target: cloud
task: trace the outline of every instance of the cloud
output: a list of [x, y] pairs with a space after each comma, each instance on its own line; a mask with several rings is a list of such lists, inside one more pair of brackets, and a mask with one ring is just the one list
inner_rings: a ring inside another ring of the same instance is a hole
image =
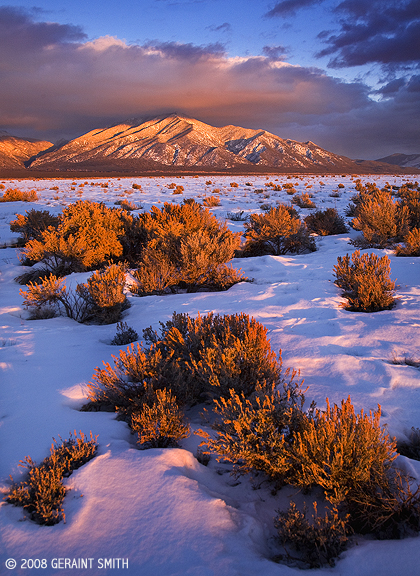
[[231, 24], [227, 22], [225, 22], [222, 24], [217, 26], [215, 25], [208, 26], [207, 29], [208, 29], [214, 32], [222, 32], [226, 33], [227, 32], [231, 32], [232, 28]]
[[420, 57], [420, 44], [418, 40], [420, 35], [420, 5], [418, 0], [371, 0], [367, 2], [359, 0], [344, 0], [336, 8], [341, 28], [338, 33], [324, 32], [320, 35], [327, 47], [320, 51], [317, 56], [333, 56], [329, 63], [329, 67], [338, 68], [362, 65], [370, 63], [378, 63], [385, 66], [394, 66], [419, 63]]
[[3, 57], [17, 50], [19, 52], [25, 51], [29, 48], [37, 50], [53, 45], [64, 44], [69, 42], [82, 41], [87, 38], [80, 26], [56, 24], [58, 23], [36, 22], [31, 18], [31, 13], [20, 8], [16, 8], [8, 6], [0, 6], [0, 33], [2, 48], [6, 52], [1, 55]]
[[[121, 122], [128, 118], [150, 116], [176, 111], [218, 126], [233, 124], [258, 129], [262, 128], [286, 138], [314, 141], [328, 149], [352, 156], [376, 158], [398, 150], [412, 153], [417, 146], [419, 125], [416, 132], [415, 110], [418, 105], [418, 84], [413, 81], [397, 87], [381, 102], [371, 101], [367, 87], [360, 82], [346, 83], [330, 76], [320, 70], [294, 66], [282, 61], [284, 46], [267, 47], [262, 56], [228, 58], [221, 43], [205, 46], [155, 41], [142, 45], [131, 45], [109, 35], [89, 42], [79, 27], [34, 22], [29, 14], [12, 8], [0, 13], [0, 21], [4, 34], [0, 32], [0, 127], [13, 134], [54, 140], [79, 136], [89, 130]], [[383, 151], [384, 141], [390, 147]], [[8, 46], [12, 38], [15, 47]]]
[[199, 60], [206, 60], [218, 56], [223, 56], [225, 53], [225, 48], [223, 44], [219, 43], [215, 43], [204, 46], [197, 46], [190, 43], [168, 42], [161, 42], [157, 40], [153, 40], [142, 46], [145, 48], [156, 54], [158, 54], [165, 58], [195, 62]]
[[276, 3], [274, 7], [265, 15], [268, 17], [278, 17], [294, 15], [303, 8], [321, 4], [325, 0], [282, 0]]
[[288, 49], [282, 45], [273, 46], [269, 46], [267, 45], [262, 48], [263, 55], [267, 57], [274, 60], [285, 60], [287, 55]]

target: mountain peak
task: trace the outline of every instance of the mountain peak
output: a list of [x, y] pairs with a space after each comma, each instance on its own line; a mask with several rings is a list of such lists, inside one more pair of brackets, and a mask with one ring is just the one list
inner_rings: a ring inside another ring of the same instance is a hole
[[292, 172], [328, 172], [332, 173], [373, 171], [382, 172], [391, 171], [390, 166], [373, 162], [365, 165], [327, 151], [310, 141], [302, 143], [289, 139], [285, 140], [264, 130], [258, 130], [231, 125], [216, 127], [179, 113], [174, 112], [145, 119], [131, 118], [119, 124], [93, 130], [67, 143], [54, 146], [46, 142], [44, 148], [27, 156], [25, 165], [32, 170], [59, 171], [117, 172], [134, 174], [160, 172], [171, 173], [182, 171], [238, 171], [243, 173]]

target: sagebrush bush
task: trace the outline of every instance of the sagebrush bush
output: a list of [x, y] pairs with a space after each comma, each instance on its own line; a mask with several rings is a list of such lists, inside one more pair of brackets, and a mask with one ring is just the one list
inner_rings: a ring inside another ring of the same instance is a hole
[[43, 278], [39, 284], [30, 283], [26, 285], [27, 290], [20, 289], [20, 295], [24, 298], [23, 305], [30, 310], [31, 319], [47, 318], [63, 312], [69, 317], [79, 322], [93, 321], [103, 324], [113, 323], [119, 320], [123, 311], [129, 307], [129, 303], [124, 293], [125, 275], [125, 268], [119, 264], [113, 264], [103, 270], [94, 272], [85, 284], [78, 284], [75, 291], [67, 289], [64, 283], [64, 279], [60, 279], [52, 274]]
[[11, 231], [20, 233], [21, 235], [22, 243], [25, 244], [29, 241], [35, 239], [39, 240], [42, 236], [42, 234], [49, 226], [56, 228], [59, 223], [59, 218], [46, 210], [38, 210], [32, 209], [28, 211], [27, 210], [25, 215], [19, 214], [16, 215], [16, 219], [10, 222], [10, 227]]
[[81, 298], [86, 302], [87, 308], [87, 316], [85, 320], [91, 319], [102, 324], [108, 324], [117, 322], [120, 318], [123, 311], [127, 309], [129, 305], [127, 298], [124, 292], [125, 280], [125, 269], [123, 265], [119, 264], [112, 264], [105, 269], [93, 272], [86, 283], [77, 286], [76, 291]]
[[244, 213], [244, 209], [236, 212], [228, 212], [226, 216], [229, 220], [236, 221], [247, 221], [249, 217], [249, 215]]
[[[214, 399], [213, 411], [216, 417], [212, 425], [215, 435], [211, 435], [201, 429], [198, 433], [206, 439], [200, 446], [206, 446], [208, 453], [212, 452], [217, 454], [217, 459], [233, 463], [233, 471], [236, 475], [247, 473], [253, 474], [262, 472], [279, 486], [290, 480], [293, 475], [293, 462], [291, 453], [294, 435], [302, 427], [307, 416], [302, 410], [305, 399], [301, 384], [296, 378], [296, 372], [286, 371], [283, 378], [279, 377], [276, 382], [259, 384], [254, 392], [248, 398], [231, 390], [228, 398]], [[281, 356], [279, 362], [279, 374], [281, 370]]]
[[300, 194], [295, 194], [292, 199], [292, 203], [295, 204], [301, 208], [316, 208], [315, 204], [311, 199], [310, 195], [307, 193], [302, 193]]
[[[397, 456], [395, 439], [390, 439], [385, 427], [380, 427], [380, 405], [376, 412], [356, 414], [349, 398], [338, 406], [331, 407], [328, 401], [326, 411], [315, 410], [313, 403], [307, 411], [303, 412], [304, 396], [299, 383], [293, 378], [283, 380], [283, 387], [259, 385], [249, 398], [231, 391], [229, 397], [214, 400], [213, 435], [199, 429], [197, 433], [204, 437], [205, 454], [215, 453], [217, 459], [233, 463], [233, 473], [262, 473], [279, 487], [286, 482], [307, 491], [316, 487], [321, 488], [327, 501], [339, 510], [340, 516], [335, 515], [332, 522], [341, 525], [344, 535], [344, 520], [355, 532], [372, 533], [379, 537], [397, 538], [420, 531], [420, 487], [411, 490], [413, 479], [393, 465]], [[300, 516], [283, 514], [283, 530], [299, 530], [307, 535], [310, 530]], [[326, 518], [324, 526], [328, 534], [331, 519]], [[297, 523], [292, 529], [294, 517]], [[309, 539], [319, 537], [312, 534]]]
[[205, 208], [193, 200], [187, 200], [180, 205], [165, 203], [162, 208], [152, 207], [150, 212], [134, 215], [126, 211], [134, 206], [121, 204], [121, 208], [108, 208], [103, 204], [86, 201], [79, 201], [67, 207], [55, 222], [47, 213], [39, 212], [20, 217], [12, 223], [12, 229], [22, 233], [26, 242], [20, 259], [26, 264], [42, 263], [42, 273], [39, 267], [34, 277], [25, 275], [22, 282], [52, 273], [56, 276], [64, 276], [70, 273], [97, 269], [111, 263], [125, 262], [133, 268], [133, 275], [137, 280], [138, 295], [159, 294], [169, 291], [208, 289], [226, 289], [245, 278], [241, 272], [225, 265], [233, 257], [240, 244], [240, 234], [231, 232], [225, 223], [221, 223]]
[[352, 242], [359, 247], [373, 247], [382, 248], [387, 246], [391, 246], [404, 237], [408, 233], [409, 217], [409, 211], [408, 207], [393, 199], [390, 192], [386, 190], [380, 190], [374, 186], [367, 189], [362, 189], [359, 194], [359, 198], [356, 205], [352, 222], [352, 226], [363, 233], [362, 237]]
[[165, 293], [182, 289], [193, 291], [200, 289], [225, 289], [245, 278], [240, 271], [227, 266], [226, 262], [232, 259], [240, 243], [240, 234], [230, 232], [226, 224], [222, 224], [207, 210], [192, 200], [179, 205], [165, 203], [161, 209], [153, 207], [150, 212], [139, 216], [139, 235], [143, 240], [143, 246], [136, 264], [134, 275], [138, 282], [138, 291], [140, 295]]
[[69, 440], [62, 440], [60, 445], [54, 440], [50, 450], [50, 454], [39, 466], [28, 456], [19, 465], [28, 469], [28, 479], [18, 483], [14, 483], [5, 498], [8, 503], [24, 507], [34, 521], [40, 524], [51, 525], [58, 523], [61, 519], [65, 519], [63, 507], [63, 501], [67, 490], [62, 483], [62, 479], [68, 476], [75, 470], [93, 458], [97, 450], [97, 437], [93, 437], [91, 432], [89, 440], [81, 431], [79, 438], [75, 430], [74, 437], [70, 434]]
[[139, 336], [137, 332], [131, 327], [129, 327], [127, 323], [123, 322], [118, 322], [117, 324], [115, 337], [111, 340], [111, 345], [118, 345], [120, 346], [129, 344], [138, 340]]
[[395, 285], [395, 281], [390, 281], [390, 261], [388, 257], [384, 256], [380, 258], [374, 254], [366, 254], [360, 255], [360, 250], [356, 250], [351, 257], [351, 263], [349, 254], [337, 258], [337, 264], [333, 268], [336, 279], [334, 282], [337, 286], [343, 289], [343, 297], [347, 298], [348, 304], [347, 309], [355, 311], [368, 312], [375, 312], [392, 308], [395, 304], [395, 300], [393, 296]]
[[148, 395], [147, 402], [144, 403], [140, 411], [136, 412], [131, 415], [131, 427], [138, 437], [137, 441], [141, 448], [159, 448], [176, 447], [181, 439], [186, 438], [190, 435], [190, 427], [185, 421], [184, 414], [170, 390], [165, 388], [158, 390], [154, 390]]
[[20, 289], [19, 293], [24, 298], [23, 305], [31, 311], [30, 318], [37, 319], [52, 317], [59, 312], [59, 304], [65, 296], [66, 288], [64, 284], [64, 280], [57, 277], [51, 274], [47, 277], [43, 278], [39, 284], [35, 284], [31, 282], [26, 285], [27, 290]]
[[398, 539], [409, 536], [413, 536], [420, 531], [420, 485], [411, 490], [414, 480], [408, 474], [397, 468], [392, 467], [384, 474], [373, 473], [369, 482], [362, 486], [358, 486], [348, 494], [345, 507], [349, 514], [350, 525], [356, 532], [364, 534], [372, 534], [381, 539]]
[[0, 202], [10, 202], [19, 201], [30, 202], [34, 202], [38, 200], [38, 196], [35, 190], [27, 191], [22, 191], [18, 189], [7, 189], [0, 198]]
[[296, 433], [292, 453], [295, 469], [294, 484], [306, 488], [313, 486], [320, 486], [329, 502], [334, 505], [339, 505], [347, 499], [350, 493], [363, 490], [369, 483], [373, 476], [385, 476], [397, 454], [395, 441], [390, 439], [384, 428], [380, 426], [380, 406], [376, 412], [367, 414], [362, 410], [359, 415], [355, 412], [349, 396], [346, 401], [342, 401], [340, 406], [335, 405], [331, 407], [327, 398], [327, 407], [325, 411], [316, 410], [313, 418], [306, 420], [304, 428]]
[[245, 233], [246, 243], [244, 249], [244, 256], [254, 256], [267, 254], [278, 255], [282, 255], [288, 253], [302, 253], [316, 250], [315, 242], [310, 236], [305, 224], [301, 222], [294, 208], [281, 204], [276, 207], [271, 209], [266, 214], [251, 214], [249, 221], [245, 223]]
[[213, 207], [220, 206], [220, 198], [216, 196], [208, 196], [210, 197], [205, 197], [202, 202], [203, 205], [207, 207]]
[[148, 348], [133, 344], [117, 357], [113, 356], [113, 366], [106, 362], [104, 368], [96, 368], [92, 381], [88, 386], [89, 400], [98, 405], [106, 405], [123, 412], [131, 412], [143, 404], [147, 387], [155, 389], [170, 388], [180, 404], [191, 405], [213, 397], [228, 396], [231, 389], [240, 394], [250, 395], [258, 384], [280, 382], [281, 366], [267, 339], [267, 329], [248, 315], [242, 314], [220, 316], [211, 313], [193, 318], [186, 314], [173, 314], [172, 320], [161, 324], [159, 333], [150, 327], [143, 332]]
[[304, 219], [305, 223], [309, 230], [314, 232], [322, 236], [341, 234], [346, 233], [348, 229], [344, 221], [343, 217], [339, 216], [337, 210], [333, 208], [328, 208], [323, 211], [317, 211], [309, 215]]
[[420, 256], [420, 228], [412, 228], [403, 239], [403, 245], [398, 245], [396, 248], [396, 256]]
[[159, 249], [149, 248], [143, 252], [142, 258], [133, 271], [132, 275], [138, 283], [130, 289], [136, 294], [141, 295], [163, 294], [175, 290], [181, 280], [181, 277], [177, 266], [170, 259], [164, 251]]
[[64, 209], [60, 217], [58, 227], [49, 226], [40, 236], [29, 241], [23, 250], [23, 258], [31, 262], [43, 262], [44, 267], [57, 275], [63, 276], [72, 272], [80, 272], [93, 269], [102, 266], [110, 259], [122, 257], [123, 249], [120, 239], [124, 231], [121, 209], [110, 209], [103, 204], [87, 201], [78, 201]]
[[399, 195], [401, 200], [401, 205], [404, 206], [408, 209], [409, 219], [409, 225], [410, 229], [416, 228], [420, 228], [420, 190], [417, 183], [407, 183], [402, 185], [399, 191]]
[[143, 207], [140, 205], [138, 205], [133, 202], [126, 199], [122, 199], [115, 202], [115, 206], [116, 205], [120, 206], [123, 210], [129, 211], [128, 212], [142, 209]]
[[[317, 510], [317, 503], [314, 501], [314, 512], [309, 520], [306, 505], [301, 513], [292, 501], [287, 512], [279, 511], [275, 519], [275, 527], [278, 533], [279, 540], [285, 549], [290, 560], [300, 561], [312, 568], [318, 568], [325, 564], [334, 565], [334, 560], [346, 549], [348, 540], [346, 519], [341, 518], [336, 508], [331, 510], [327, 509], [324, 516], [319, 516]], [[289, 547], [298, 553], [298, 557], [290, 555]]]

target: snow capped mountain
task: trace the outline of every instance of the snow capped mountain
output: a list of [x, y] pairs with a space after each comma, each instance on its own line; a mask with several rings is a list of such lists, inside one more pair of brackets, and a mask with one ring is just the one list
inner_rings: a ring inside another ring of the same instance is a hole
[[404, 166], [417, 168], [419, 163], [401, 164], [384, 159], [388, 162], [355, 160], [330, 152], [309, 141], [304, 143], [282, 138], [264, 130], [248, 129], [231, 125], [216, 127], [182, 115], [172, 114], [143, 121], [132, 119], [114, 126], [93, 130], [69, 142], [63, 141], [55, 145], [51, 143], [13, 137], [0, 131], [0, 169], [29, 169], [28, 172], [104, 172], [139, 174], [143, 173], [207, 172], [229, 171], [245, 173], [266, 173], [271, 170], [276, 172], [329, 173], [387, 173], [404, 172]]
[[20, 138], [12, 136], [3, 130], [0, 130], [0, 168], [11, 169], [20, 169], [24, 168], [26, 162], [36, 155], [52, 146], [51, 142]]
[[174, 114], [140, 123], [133, 121], [103, 129], [97, 129], [71, 141], [58, 149], [44, 154], [30, 164], [31, 169], [44, 170], [150, 170], [192, 168], [215, 170], [236, 169], [251, 171], [270, 168], [305, 172], [318, 170], [333, 172], [359, 169], [351, 159], [328, 152], [311, 142], [302, 143], [291, 140], [285, 140], [266, 131], [249, 129], [230, 125], [222, 127], [214, 127], [194, 119]]
[[420, 154], [413, 154], [409, 155], [400, 153], [396, 153], [378, 160], [376, 161], [380, 162], [384, 162], [406, 168], [415, 168], [420, 169]]

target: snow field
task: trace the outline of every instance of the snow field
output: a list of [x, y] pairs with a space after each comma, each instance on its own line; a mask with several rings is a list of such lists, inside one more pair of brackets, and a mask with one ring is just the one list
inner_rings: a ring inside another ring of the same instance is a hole
[[[63, 504], [68, 522], [44, 528], [24, 519], [23, 509], [0, 504], [0, 564], [2, 571], [7, 558], [47, 558], [44, 575], [85, 573], [77, 570], [52, 568], [52, 558], [95, 558], [88, 575], [120, 572], [139, 576], [206, 575], [244, 576], [262, 573], [275, 576], [297, 574], [298, 570], [268, 560], [279, 552], [274, 537], [273, 519], [276, 509], [285, 509], [290, 497], [300, 504], [306, 498], [295, 489], [285, 487], [274, 497], [266, 485], [254, 490], [249, 478], [233, 479], [227, 467], [212, 460], [206, 468], [194, 458], [200, 438], [193, 436], [183, 441], [180, 449], [138, 451], [128, 426], [109, 413], [80, 412], [94, 368], [118, 355], [119, 348], [109, 344], [115, 333], [115, 325], [99, 326], [79, 324], [64, 317], [29, 322], [14, 278], [22, 272], [9, 223], [18, 214], [35, 207], [59, 214], [65, 205], [83, 198], [112, 205], [123, 198], [149, 209], [155, 204], [219, 195], [221, 205], [210, 209], [218, 218], [226, 218], [227, 212], [256, 212], [262, 203], [291, 202], [286, 190], [274, 191], [265, 183], [293, 183], [298, 193], [310, 192], [318, 210], [334, 206], [342, 215], [354, 192], [355, 178], [348, 176], [250, 176], [215, 177], [27, 180], [1, 181], [5, 188], [35, 189], [40, 199], [34, 203], [0, 203], [0, 246], [8, 246], [0, 251], [0, 490], [5, 493], [9, 485], [9, 473], [17, 480], [22, 472], [17, 463], [29, 454], [37, 463], [47, 456], [53, 438], [66, 438], [74, 429], [98, 435], [99, 455], [65, 481], [70, 490]], [[418, 257], [398, 258], [389, 250], [368, 250], [391, 258], [391, 279], [397, 279], [397, 305], [394, 309], [371, 314], [348, 312], [340, 307], [342, 300], [331, 270], [339, 257], [355, 249], [347, 242], [358, 233], [352, 230], [343, 235], [317, 238], [317, 251], [307, 255], [269, 256], [232, 260], [253, 281], [237, 284], [226, 292], [139, 297], [128, 296], [132, 306], [123, 319], [138, 332], [169, 319], [173, 312], [235, 314], [243, 311], [267, 326], [273, 350], [282, 349], [284, 366], [299, 369], [308, 389], [306, 396], [323, 408], [326, 397], [337, 403], [350, 394], [357, 411], [382, 408], [382, 421], [388, 425], [390, 434], [402, 438], [411, 427], [420, 427], [420, 370], [411, 366], [390, 364], [391, 357], [406, 355], [420, 360], [420, 271]], [[418, 538], [383, 543], [357, 537], [358, 544], [344, 553], [334, 568], [315, 570], [314, 574], [396, 576], [417, 573], [420, 559]], [[96, 562], [101, 558], [128, 558], [129, 569], [103, 571]], [[362, 182], [399, 185], [417, 177], [361, 176]], [[400, 465], [420, 479], [420, 464], [399, 456]], [[193, 430], [203, 426], [196, 408], [188, 413]], [[169, 183], [185, 186], [182, 195], [173, 195]], [[87, 275], [73, 274], [66, 282], [84, 282]], [[229, 221], [230, 230], [243, 231], [243, 222]], [[26, 574], [19, 566], [9, 573]], [[303, 218], [310, 209], [297, 209]], [[131, 188], [133, 183], [141, 185], [141, 190]]]

